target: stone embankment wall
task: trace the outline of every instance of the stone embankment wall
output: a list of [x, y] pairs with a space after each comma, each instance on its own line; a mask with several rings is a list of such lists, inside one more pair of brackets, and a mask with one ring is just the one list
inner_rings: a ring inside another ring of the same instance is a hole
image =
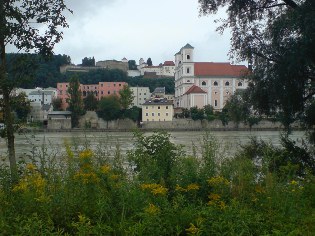
[[[150, 122], [145, 122], [139, 127], [144, 130], [154, 130], [158, 129], [173, 130], [206, 130], [204, 129], [213, 130], [273, 130], [281, 130], [284, 128], [280, 122], [273, 122], [265, 120], [260, 121], [258, 125], [254, 125], [251, 127], [247, 124], [241, 123], [237, 125], [233, 122], [229, 122], [227, 125], [223, 126], [220, 120], [209, 121], [205, 120], [199, 120], [195, 121], [191, 119], [175, 119], [172, 121]], [[119, 131], [120, 130], [132, 130], [138, 127], [137, 123], [133, 121], [128, 119], [111, 121], [107, 122], [97, 116], [95, 112], [88, 111], [80, 120], [80, 128], [87, 128], [94, 129]], [[291, 126], [295, 129], [299, 129], [299, 125], [298, 124]]]
[[112, 121], [105, 121], [97, 116], [96, 112], [90, 111], [88, 111], [79, 121], [79, 127], [82, 128], [99, 129], [118, 130], [131, 130], [137, 128], [137, 123], [129, 119], [116, 120]]

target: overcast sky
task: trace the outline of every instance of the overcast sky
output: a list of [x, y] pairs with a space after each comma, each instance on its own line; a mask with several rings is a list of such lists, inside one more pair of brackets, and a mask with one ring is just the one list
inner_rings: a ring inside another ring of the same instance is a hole
[[215, 31], [217, 25], [213, 21], [225, 15], [224, 14], [206, 17], [199, 17], [198, 0], [160, 0], [156, 1], [148, 0], [66, 0], [67, 6], [74, 11], [73, 15], [69, 14], [67, 20], [69, 24], [69, 28], [64, 30], [64, 40], [56, 46], [54, 50], [55, 54], [66, 54], [70, 56], [73, 63], [79, 64], [84, 57], [95, 57], [96, 61], [113, 59], [120, 60], [125, 56], [128, 60], [135, 59], [137, 64], [141, 57], [146, 61], [150, 56], [154, 66], [167, 60], [174, 60], [174, 54], [178, 52], [186, 43], [190, 43], [195, 49], [194, 57], [195, 61], [203, 61], [224, 62], [229, 61], [227, 56], [230, 46], [229, 40], [230, 36], [228, 32], [222, 35]]

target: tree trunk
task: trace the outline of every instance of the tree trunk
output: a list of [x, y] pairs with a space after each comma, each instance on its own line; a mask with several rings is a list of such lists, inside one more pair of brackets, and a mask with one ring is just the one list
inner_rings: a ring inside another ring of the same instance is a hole
[[1, 0], [0, 3], [0, 87], [2, 91], [3, 97], [3, 106], [4, 104], [3, 110], [7, 142], [8, 151], [12, 180], [14, 183], [17, 179], [17, 167], [15, 155], [14, 138], [13, 117], [12, 117], [10, 101], [10, 94], [11, 90], [8, 81], [8, 76], [6, 70], [6, 65], [5, 42], [5, 27], [6, 23], [4, 7], [4, 2]]

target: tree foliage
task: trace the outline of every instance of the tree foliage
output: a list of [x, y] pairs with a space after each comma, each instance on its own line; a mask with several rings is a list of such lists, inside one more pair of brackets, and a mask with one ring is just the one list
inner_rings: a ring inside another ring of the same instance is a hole
[[137, 70], [137, 68], [136, 61], [134, 60], [129, 60], [128, 63], [129, 70]]
[[134, 98], [133, 93], [130, 89], [130, 87], [128, 85], [124, 85], [123, 89], [119, 90], [120, 99], [119, 97], [120, 104], [122, 109], [126, 110], [132, 103]]
[[281, 117], [283, 122], [287, 127], [295, 120], [299, 119], [307, 113], [302, 113], [313, 99], [315, 92], [315, 4], [314, 0], [273, 0], [275, 1], [263, 0], [226, 1], [218, 0], [199, 0], [200, 8], [200, 13], [206, 15], [215, 13], [222, 7], [227, 7], [227, 18], [221, 21], [222, 25], [217, 29], [222, 32], [227, 28], [230, 28], [232, 32], [230, 56], [242, 61], [248, 61], [252, 66], [252, 72], [247, 76], [251, 80], [250, 89], [250, 100], [253, 101], [254, 108], [262, 114], [271, 115], [277, 115]]
[[[21, 50], [28, 52], [32, 50], [46, 56], [52, 55], [54, 45], [62, 39], [62, 28], [68, 27], [65, 16], [63, 14], [64, 11], [69, 10], [66, 6], [63, 0], [54, 0], [32, 1], [20, 0], [22, 1], [12, 0], [0, 0], [0, 85], [3, 95], [4, 109], [7, 141], [11, 171], [12, 175], [15, 176], [17, 171], [15, 155], [13, 125], [13, 120], [11, 112], [10, 94], [14, 84], [8, 75], [6, 52], [6, 45], [12, 45]], [[24, 74], [20, 73], [19, 76], [24, 79]]]
[[95, 66], [95, 58], [93, 57], [91, 58], [90, 56], [89, 58], [85, 57], [82, 59], [82, 66], [93, 67]]
[[86, 97], [83, 99], [84, 105], [84, 109], [87, 111], [95, 111], [97, 108], [98, 103], [97, 99], [94, 94], [95, 93], [89, 92], [88, 92]]
[[147, 64], [148, 66], [152, 66], [153, 65], [152, 60], [150, 57], [147, 59]]
[[109, 96], [105, 97], [104, 97], [99, 101], [98, 106], [97, 112], [98, 116], [102, 118], [106, 121], [109, 121], [114, 120], [119, 118], [121, 114], [120, 109], [120, 102], [118, 96], [114, 95]]
[[56, 111], [60, 111], [64, 110], [62, 108], [62, 99], [58, 97], [52, 100], [52, 102], [53, 110]]
[[70, 80], [70, 81], [68, 89], [69, 98], [68, 99], [68, 103], [69, 105], [68, 110], [71, 111], [71, 117], [72, 127], [77, 127], [79, 123], [79, 117], [85, 113], [84, 106], [81, 94], [80, 85], [78, 78], [74, 77]]

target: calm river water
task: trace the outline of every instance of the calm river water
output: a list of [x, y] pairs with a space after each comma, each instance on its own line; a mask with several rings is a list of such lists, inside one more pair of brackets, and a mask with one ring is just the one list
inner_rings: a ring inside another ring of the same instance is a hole
[[[86, 146], [93, 149], [104, 148], [113, 154], [118, 145], [123, 153], [133, 148], [134, 144], [133, 132], [46, 132], [48, 133], [26, 134], [16, 134], [16, 149], [17, 157], [25, 157], [33, 155], [34, 152], [39, 152], [43, 146], [50, 153], [63, 153], [65, 150], [65, 144], [77, 145], [80, 149]], [[249, 142], [251, 137], [256, 137], [258, 138], [276, 145], [280, 145], [280, 132], [276, 131], [213, 131], [209, 133], [213, 139], [217, 140], [221, 150], [224, 155], [229, 155], [235, 153], [240, 146]], [[193, 131], [188, 132], [170, 132], [172, 142], [176, 144], [184, 145], [184, 149], [187, 153], [191, 153], [194, 145], [198, 153], [200, 150], [200, 144], [206, 132]], [[294, 140], [301, 142], [305, 132], [299, 131], [295, 131], [289, 136]], [[5, 157], [7, 152], [5, 139], [0, 138], [0, 156]], [[147, 132], [146, 135], [152, 134], [152, 132]]]

